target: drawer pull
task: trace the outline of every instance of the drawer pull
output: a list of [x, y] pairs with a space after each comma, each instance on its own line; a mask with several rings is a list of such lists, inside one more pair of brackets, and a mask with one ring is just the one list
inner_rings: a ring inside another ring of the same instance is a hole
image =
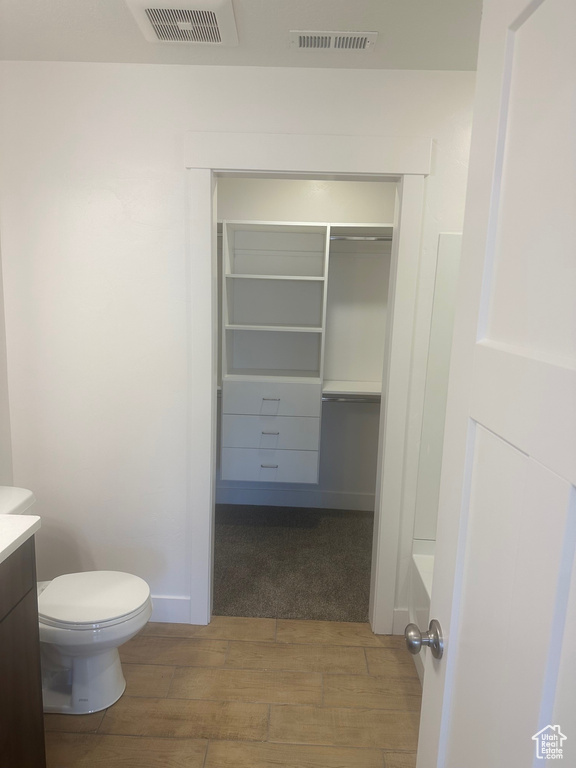
[[265, 401], [269, 401], [280, 402], [280, 399], [282, 398], [277, 398], [263, 397], [262, 400]]
[[260, 464], [261, 468], [264, 468], [277, 469], [279, 465], [277, 464]]
[[264, 435], [269, 435], [278, 436], [280, 433], [277, 431], [262, 431], [261, 434]]

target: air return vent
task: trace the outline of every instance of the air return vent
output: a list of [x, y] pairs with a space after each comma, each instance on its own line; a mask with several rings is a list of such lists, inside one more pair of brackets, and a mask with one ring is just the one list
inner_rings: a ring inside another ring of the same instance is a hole
[[361, 52], [367, 51], [374, 47], [378, 34], [377, 32], [351, 32], [292, 30], [290, 33], [290, 43], [291, 47], [304, 50], [343, 50]]
[[185, 3], [180, 0], [126, 0], [126, 4], [134, 16], [145, 38], [151, 42], [205, 44], [228, 46], [239, 45], [231, 0], [189, 0]]

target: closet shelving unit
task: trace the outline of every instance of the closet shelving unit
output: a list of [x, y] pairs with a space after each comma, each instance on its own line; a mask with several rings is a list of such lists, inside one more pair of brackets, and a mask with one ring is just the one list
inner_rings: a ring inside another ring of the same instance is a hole
[[382, 392], [382, 373], [390, 256], [393, 231], [393, 224], [358, 224], [331, 224], [329, 234], [329, 282], [327, 295], [326, 352], [322, 391], [325, 399], [378, 400]]
[[226, 222], [224, 227], [223, 346], [223, 376], [266, 376], [276, 378], [296, 378], [321, 379], [325, 312], [327, 258], [326, 226], [249, 222]]
[[[321, 404], [323, 398], [378, 397], [380, 390], [381, 354], [373, 350], [372, 337], [383, 329], [370, 326], [381, 324], [381, 309], [374, 311], [374, 297], [383, 287], [377, 284], [382, 271], [374, 245], [391, 239], [391, 225], [360, 226], [281, 222], [228, 221], [223, 223], [222, 332], [222, 437], [221, 479], [290, 483], [318, 483]], [[331, 305], [328, 280], [330, 258], [334, 263], [334, 297]], [[354, 301], [362, 300], [363, 291], [368, 298], [365, 306], [354, 311]], [[352, 266], [357, 258], [366, 263], [362, 268]]]

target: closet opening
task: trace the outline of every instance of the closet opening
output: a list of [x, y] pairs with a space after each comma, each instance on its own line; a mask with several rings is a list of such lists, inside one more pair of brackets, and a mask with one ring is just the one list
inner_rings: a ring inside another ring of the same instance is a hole
[[213, 592], [213, 615], [368, 622], [381, 402], [392, 245], [397, 201], [397, 178], [355, 181], [222, 175], [217, 180], [219, 318], [218, 323], [218, 407]]

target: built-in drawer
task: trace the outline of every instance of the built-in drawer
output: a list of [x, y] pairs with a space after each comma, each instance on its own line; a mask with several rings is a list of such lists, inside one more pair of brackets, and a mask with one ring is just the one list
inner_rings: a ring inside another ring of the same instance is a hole
[[321, 383], [298, 383], [259, 381], [229, 381], [224, 379], [222, 390], [222, 413], [227, 414], [265, 415], [288, 416], [320, 417], [321, 403]]
[[222, 422], [222, 446], [234, 448], [283, 449], [316, 451], [319, 449], [320, 419], [309, 417], [231, 415], [223, 415]]
[[272, 450], [241, 448], [222, 448], [221, 476], [223, 480], [289, 483], [318, 483], [318, 459], [319, 455], [317, 451], [283, 450]]

